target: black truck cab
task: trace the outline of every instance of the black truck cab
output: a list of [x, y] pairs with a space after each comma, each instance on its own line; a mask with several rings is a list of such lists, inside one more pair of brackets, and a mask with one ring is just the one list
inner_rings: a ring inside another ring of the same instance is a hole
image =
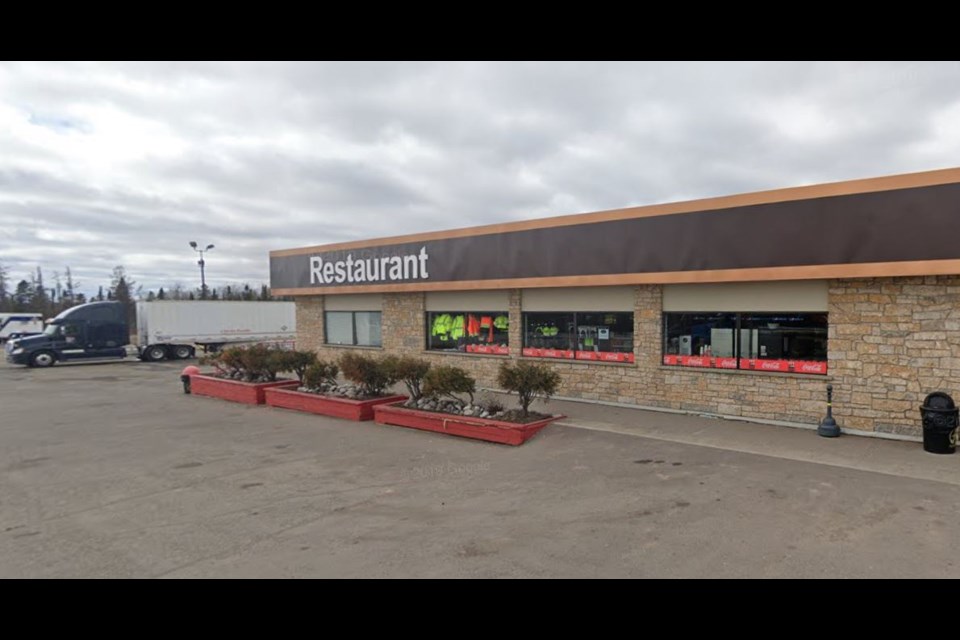
[[35, 367], [50, 367], [58, 361], [109, 358], [124, 358], [127, 354], [126, 345], [130, 344], [129, 328], [124, 307], [119, 301], [86, 303], [67, 309], [51, 320], [42, 334], [18, 339], [7, 343], [5, 350], [7, 362]]

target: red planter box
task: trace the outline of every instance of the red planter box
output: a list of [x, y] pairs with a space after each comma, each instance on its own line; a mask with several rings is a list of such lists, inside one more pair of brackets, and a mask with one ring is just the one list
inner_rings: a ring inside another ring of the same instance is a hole
[[558, 415], [536, 422], [525, 424], [519, 424], [475, 417], [460, 416], [412, 409], [396, 405], [381, 404], [374, 407], [375, 421], [379, 424], [394, 425], [436, 432], [516, 446], [524, 443], [553, 421], [566, 417]]
[[223, 379], [200, 374], [190, 375], [190, 386], [191, 394], [196, 395], [214, 397], [230, 401], [255, 405], [264, 404], [265, 400], [264, 393], [266, 389], [274, 388], [295, 387], [299, 385], [298, 380], [286, 380], [264, 383], [251, 383], [227, 379]]
[[374, 418], [373, 407], [380, 404], [401, 402], [406, 400], [407, 396], [399, 395], [394, 395], [368, 400], [355, 400], [299, 391], [295, 389], [279, 388], [265, 390], [266, 405], [357, 421], [368, 421]]

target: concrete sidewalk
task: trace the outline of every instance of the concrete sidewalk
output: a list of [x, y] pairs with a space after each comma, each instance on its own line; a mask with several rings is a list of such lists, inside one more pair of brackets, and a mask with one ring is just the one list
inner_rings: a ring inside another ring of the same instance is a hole
[[[924, 452], [921, 442], [910, 442], [843, 434], [838, 438], [825, 438], [817, 435], [815, 426], [805, 429], [669, 412], [663, 412], [586, 402], [554, 399], [548, 403], [536, 402], [532, 409], [546, 413], [562, 414], [567, 417], [554, 425], [572, 428], [608, 432], [772, 457], [960, 485], [960, 454], [941, 455]], [[517, 398], [499, 394], [509, 407]]]

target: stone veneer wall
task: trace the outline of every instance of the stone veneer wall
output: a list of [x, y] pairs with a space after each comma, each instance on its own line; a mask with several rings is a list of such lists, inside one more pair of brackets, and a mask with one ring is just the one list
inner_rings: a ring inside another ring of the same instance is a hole
[[[831, 281], [829, 293], [829, 376], [692, 369], [661, 366], [662, 290], [658, 285], [636, 287], [635, 336], [635, 364], [585, 363], [529, 358], [547, 363], [562, 375], [561, 396], [760, 419], [817, 424], [825, 413], [825, 387], [828, 381], [834, 385], [834, 413], [841, 427], [920, 436], [919, 406], [928, 392], [941, 389], [960, 397], [960, 276]], [[479, 386], [495, 387], [496, 372], [501, 360], [520, 360], [520, 290], [510, 292], [510, 357], [425, 352], [426, 329], [424, 293], [383, 294], [383, 351], [416, 355], [434, 363], [461, 366], [477, 378]], [[297, 299], [298, 344], [302, 348], [316, 349], [324, 358], [336, 358], [344, 348], [323, 346], [323, 297], [316, 296]]]
[[931, 391], [945, 391], [960, 401], [960, 276], [926, 276], [921, 277], [847, 280], [832, 281], [830, 286], [829, 367], [834, 378], [836, 414], [840, 425], [881, 432], [921, 435], [918, 407]]
[[324, 309], [323, 296], [296, 297], [295, 312], [297, 331], [297, 348], [302, 350], [327, 351], [324, 347]]

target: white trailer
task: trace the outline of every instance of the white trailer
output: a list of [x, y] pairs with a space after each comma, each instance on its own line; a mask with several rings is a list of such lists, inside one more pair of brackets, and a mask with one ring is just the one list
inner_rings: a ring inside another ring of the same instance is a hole
[[257, 342], [280, 343], [290, 347], [295, 344], [296, 334], [295, 304], [291, 302], [247, 301], [156, 301], [137, 303], [138, 347], [141, 359], [151, 361], [188, 358], [195, 355], [197, 345], [205, 351], [215, 351], [226, 345]]
[[42, 333], [44, 329], [42, 314], [36, 313], [17, 313], [0, 313], [0, 345], [10, 339], [35, 334]]

